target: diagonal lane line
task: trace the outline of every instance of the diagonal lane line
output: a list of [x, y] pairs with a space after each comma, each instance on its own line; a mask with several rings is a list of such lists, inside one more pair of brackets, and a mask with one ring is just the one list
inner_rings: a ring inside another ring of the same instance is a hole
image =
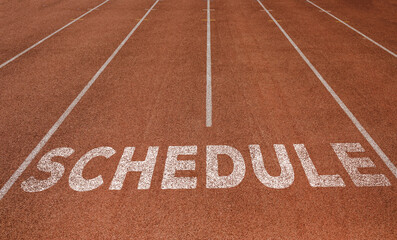
[[88, 11], [82, 15], [65, 25], [49, 35], [39, 41], [23, 51], [18, 54], [10, 59], [6, 61], [0, 65], [0, 69], [4, 67], [18, 58], [31, 50], [42, 43], [56, 34], [74, 23], [90, 13], [100, 7], [106, 3], [110, 1], [111, 0], [107, 0], [105, 1], [93, 8]]
[[319, 6], [315, 4], [309, 0], [306, 0], [306, 1], [324, 12], [335, 19], [343, 24], [352, 30], [360, 35], [374, 44], [390, 54], [395, 57], [397, 57], [397, 54], [391, 51], [377, 42], [367, 36], [361, 32], [351, 26], [345, 22], [341, 20], [334, 15], [325, 10]]
[[321, 82], [334, 99], [353, 123], [359, 131], [372, 147], [392, 173], [397, 179], [397, 168], [390, 160], [387, 156], [379, 146], [364, 128], [361, 124], [353, 114], [343, 102], [336, 93], [312, 64], [296, 44], [281, 26], [272, 15], [259, 0], [257, 1], [277, 26], [283, 34], [299, 54], [313, 72]]
[[97, 72], [91, 80], [87, 84], [56, 122], [38, 144], [14, 173], [10, 178], [4, 185], [0, 190], [0, 200], [4, 197], [9, 190], [16, 181], [26, 169], [36, 156], [41, 150], [64, 121], [85, 94], [94, 83], [109, 64], [114, 58], [121, 49], [144, 20], [155, 6], [160, 0], [157, 0], [141, 19], [130, 32], [112, 54]]

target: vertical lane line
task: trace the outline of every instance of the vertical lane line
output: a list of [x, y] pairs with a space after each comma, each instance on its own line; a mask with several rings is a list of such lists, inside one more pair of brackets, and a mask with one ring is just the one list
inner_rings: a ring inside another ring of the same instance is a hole
[[207, 0], [207, 49], [206, 70], [206, 127], [211, 127], [212, 125], [212, 82], [211, 63], [211, 30], [210, 21], [211, 23], [210, 14], [210, 0]]
[[21, 56], [29, 51], [42, 43], [46, 40], [50, 38], [59, 32], [71, 25], [85, 16], [95, 10], [109, 1], [111, 0], [107, 0], [105, 1], [93, 8], [88, 11], [82, 15], [65, 25], [49, 35], [39, 41], [23, 51], [18, 54], [0, 65], [0, 69], [4, 67]]
[[385, 47], [380, 44], [367, 36], [351, 26], [345, 22], [341, 20], [334, 15], [325, 10], [319, 6], [315, 4], [309, 0], [305, 0], [309, 3], [321, 10], [325, 13], [332, 17], [346, 26], [363, 37], [371, 42], [382, 49], [390, 54], [395, 57], [397, 57], [397, 54], [389, 50]]
[[24, 161], [0, 190], [0, 200], [4, 197], [9, 190], [16, 181], [22, 174], [37, 155], [64, 121], [85, 94], [117, 54], [129, 39], [136, 30], [151, 11], [160, 0], [157, 0], [141, 19], [129, 33], [121, 43], [107, 60], [92, 78], [78, 95], [61, 116], [37, 145]]
[[295, 49], [317, 77], [339, 105], [345, 113], [350, 119], [359, 131], [373, 148], [375, 151], [397, 179], [397, 168], [390, 160], [387, 156], [374, 140], [364, 128], [353, 114], [347, 107], [335, 92], [318, 71], [307, 58], [300, 49], [286, 32], [276, 20], [272, 15], [259, 0], [256, 0], [266, 12], [273, 21]]

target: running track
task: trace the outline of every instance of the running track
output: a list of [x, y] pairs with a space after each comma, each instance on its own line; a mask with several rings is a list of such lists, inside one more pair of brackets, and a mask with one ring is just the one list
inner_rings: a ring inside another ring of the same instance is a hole
[[[8, 1], [0, 4], [0, 136], [0, 239], [83, 239], [180, 238], [293, 239], [393, 239], [397, 234], [397, 93], [397, 1], [345, 0], [228, 0], [108, 0]], [[64, 173], [44, 191], [29, 192], [34, 183], [27, 184], [32, 177], [43, 184], [52, 174], [37, 167], [44, 155], [57, 148], [68, 148], [70, 154], [52, 159], [64, 166]], [[154, 168], [145, 166], [140, 169], [154, 174], [140, 179], [140, 172], [128, 172], [120, 190], [115, 190], [119, 185], [113, 181], [126, 147], [135, 147], [131, 161], [155, 160]], [[92, 158], [84, 168], [83, 178], [78, 179], [83, 154], [100, 147], [108, 147], [103, 156]], [[219, 167], [207, 161], [221, 146], [230, 150], [217, 156]], [[215, 169], [222, 176], [233, 176], [215, 184], [208, 172]], [[254, 149], [260, 148], [264, 161], [263, 166], [252, 160], [259, 154]], [[274, 182], [261, 182], [258, 169], [263, 179], [264, 168]], [[329, 180], [313, 183], [316, 172]], [[169, 156], [178, 154], [179, 165]]]

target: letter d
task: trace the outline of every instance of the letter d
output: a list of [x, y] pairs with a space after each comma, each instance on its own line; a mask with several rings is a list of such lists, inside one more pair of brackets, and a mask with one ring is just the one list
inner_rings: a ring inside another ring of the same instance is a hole
[[[240, 152], [236, 149], [232, 147], [224, 145], [208, 145], [207, 148], [207, 156], [206, 158], [207, 162], [207, 166], [206, 173], [207, 171], [206, 184], [206, 188], [229, 188], [237, 186], [243, 179], [245, 175], [245, 163], [243, 158]], [[226, 176], [219, 176], [218, 167], [218, 160], [217, 156], [221, 154], [229, 155], [233, 162], [233, 171], [230, 175]]]

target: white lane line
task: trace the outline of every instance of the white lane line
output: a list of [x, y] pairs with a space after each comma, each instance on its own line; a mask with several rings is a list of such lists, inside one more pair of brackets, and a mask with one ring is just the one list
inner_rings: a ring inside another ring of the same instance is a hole
[[211, 21], [210, 16], [211, 9], [210, 8], [210, 0], [207, 0], [207, 50], [206, 71], [206, 127], [211, 127], [212, 125], [212, 83], [211, 64], [211, 32], [210, 25]]
[[88, 11], [82, 15], [77, 18], [73, 19], [74, 20], [70, 22], [64, 26], [60, 28], [46, 37], [42, 39], [28, 48], [18, 54], [12, 58], [8, 60], [0, 65], [0, 69], [18, 58], [29, 51], [42, 43], [46, 40], [50, 38], [56, 34], [69, 26], [75, 22], [78, 21], [85, 16], [95, 10], [109, 1], [111, 0], [107, 0], [105, 1], [93, 8]]
[[264, 6], [259, 0], [257, 1], [262, 7], [284, 35], [295, 49], [310, 68], [335, 100], [350, 119], [359, 131], [373, 148], [386, 165], [397, 178], [397, 168], [390, 160], [378, 145], [364, 128], [349, 109], [347, 107], [335, 92], [325, 80], [322, 76], [307, 58], [300, 49], [276, 20], [272, 15]]
[[51, 128], [20, 166], [0, 190], [0, 200], [2, 199], [16, 181], [20, 176], [26, 169], [32, 161], [45, 145], [70, 113], [93, 84], [125, 44], [136, 30], [151, 11], [154, 7], [160, 0], [157, 0], [130, 32], [117, 48], [88, 83], [69, 106], [66, 110]]
[[366, 39], [370, 41], [374, 44], [381, 48], [385, 51], [392, 55], [392, 56], [397, 57], [397, 54], [389, 50], [385, 47], [375, 41], [359, 31], [351, 26], [345, 22], [341, 20], [332, 14], [328, 11], [325, 10], [319, 6], [315, 4], [309, 0], [305, 0], [322, 11], [332, 17], [338, 21], [342, 23], [349, 28], [359, 34]]

